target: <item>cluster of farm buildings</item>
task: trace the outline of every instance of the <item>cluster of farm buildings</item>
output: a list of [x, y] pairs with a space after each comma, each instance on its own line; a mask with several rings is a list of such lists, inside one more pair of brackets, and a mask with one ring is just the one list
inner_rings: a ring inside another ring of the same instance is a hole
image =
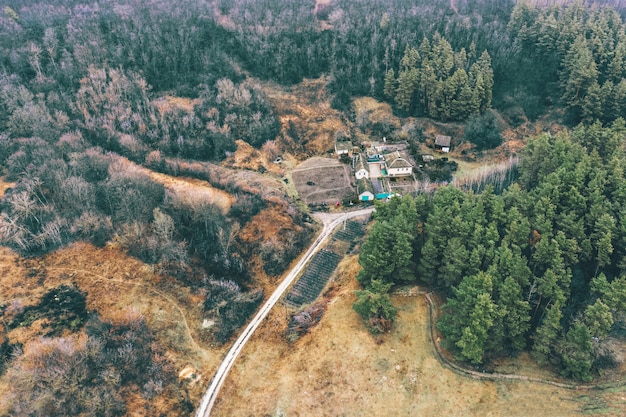
[[[353, 146], [352, 142], [346, 141], [338, 141], [335, 145], [335, 153], [341, 159], [346, 159], [351, 162], [355, 178], [358, 197], [360, 201], [369, 201], [387, 199], [395, 194], [388, 181], [395, 181], [404, 178], [416, 180], [414, 173], [415, 163], [408, 153], [408, 146], [406, 142], [398, 144], [388, 144], [384, 137], [382, 142], [371, 142], [363, 144], [360, 148]], [[444, 153], [449, 152], [451, 139], [449, 136], [438, 135], [435, 140], [435, 150]], [[432, 159], [433, 155], [421, 155], [424, 162]]]

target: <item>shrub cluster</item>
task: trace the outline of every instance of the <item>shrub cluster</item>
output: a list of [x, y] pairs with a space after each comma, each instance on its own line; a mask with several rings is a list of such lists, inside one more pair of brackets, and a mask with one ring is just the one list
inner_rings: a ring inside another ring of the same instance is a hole
[[500, 133], [500, 124], [495, 114], [491, 111], [487, 111], [481, 115], [477, 115], [469, 119], [466, 124], [464, 133], [465, 139], [474, 144], [478, 150], [491, 149], [497, 147], [502, 143], [503, 139]]
[[232, 336], [233, 332], [243, 325], [263, 300], [263, 290], [243, 291], [239, 285], [232, 281], [218, 280], [210, 280], [207, 286], [208, 294], [204, 306], [205, 310], [209, 316], [214, 320], [215, 324], [212, 330], [212, 336], [218, 343], [225, 343]]
[[24, 308], [22, 311], [15, 314], [10, 323], [8, 328], [13, 328], [21, 326], [30, 326], [35, 320], [45, 319], [45, 327], [49, 329], [46, 333], [46, 336], [59, 336], [66, 330], [73, 332], [80, 330], [88, 318], [88, 313], [86, 309], [86, 294], [74, 286], [62, 285], [45, 293], [38, 304]]
[[315, 303], [294, 314], [292, 314], [290, 319], [286, 333], [287, 341], [294, 342], [299, 338], [309, 332], [311, 328], [318, 324], [322, 317], [326, 309], [326, 303]]
[[19, 416], [36, 415], [59, 416], [121, 416], [126, 414], [128, 396], [136, 394], [148, 401], [162, 393], [175, 382], [175, 374], [170, 364], [156, 344], [142, 316], [131, 314], [115, 322], [101, 321], [96, 318], [87, 323], [87, 335], [80, 338], [41, 338], [26, 345], [23, 353], [17, 356], [8, 369], [8, 376], [12, 382], [8, 402], [10, 415]]

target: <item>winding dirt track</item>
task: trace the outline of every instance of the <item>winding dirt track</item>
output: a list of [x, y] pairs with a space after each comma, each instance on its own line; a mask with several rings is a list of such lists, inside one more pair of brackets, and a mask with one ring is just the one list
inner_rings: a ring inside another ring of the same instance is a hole
[[335, 228], [348, 219], [373, 213], [374, 207], [370, 208], [341, 214], [318, 213], [313, 214], [324, 223], [323, 230], [301, 258], [288, 274], [240, 335], [226, 355], [218, 369], [209, 387], [203, 396], [195, 414], [196, 417], [208, 417], [217, 398], [219, 391], [236, 359], [249, 339], [284, 293], [301, 273], [305, 266], [312, 257], [322, 246], [327, 237], [331, 235]]
[[77, 269], [69, 267], [58, 267], [52, 266], [47, 268], [48, 271], [63, 271], [92, 276], [91, 281], [93, 282], [114, 283], [126, 286], [133, 286], [133, 292], [136, 287], [143, 287], [148, 291], [157, 295], [167, 301], [169, 305], [176, 309], [182, 318], [182, 324], [185, 329], [187, 337], [195, 349], [201, 356], [206, 357], [207, 355], [207, 350], [201, 347], [196, 341], [193, 336], [184, 312], [179, 305], [177, 301], [168, 295], [160, 291], [145, 283], [138, 281], [131, 281], [107, 277], [99, 273], [83, 269]]
[[486, 373], [474, 371], [463, 367], [452, 361], [445, 356], [437, 335], [435, 325], [437, 316], [434, 312], [436, 307], [429, 293], [421, 291], [416, 295], [424, 295], [428, 306], [428, 319], [429, 335], [437, 358], [442, 366], [456, 373], [473, 379], [494, 381], [495, 380], [518, 380], [555, 386], [561, 388], [573, 390], [601, 390], [618, 387], [626, 385], [625, 381], [603, 384], [579, 385], [521, 375], [496, 373]]

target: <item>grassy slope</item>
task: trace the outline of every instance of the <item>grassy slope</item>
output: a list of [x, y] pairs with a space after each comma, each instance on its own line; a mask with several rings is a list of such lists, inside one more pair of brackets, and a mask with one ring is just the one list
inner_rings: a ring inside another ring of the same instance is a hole
[[[21, 299], [26, 306], [34, 303], [47, 291], [62, 284], [74, 284], [87, 293], [87, 310], [98, 312], [105, 319], [122, 314], [129, 307], [137, 310], [145, 316], [149, 326], [155, 333], [158, 344], [166, 349], [177, 371], [188, 365], [204, 371], [215, 369], [221, 359], [223, 348], [211, 348], [201, 339], [197, 324], [201, 319], [202, 308], [198, 305], [203, 301], [177, 281], [157, 276], [149, 266], [125, 255], [115, 248], [98, 248], [82, 243], [78, 243], [39, 258], [25, 259], [19, 257], [6, 248], [0, 248], [0, 292], [3, 300]], [[28, 328], [18, 328], [8, 333], [11, 342], [27, 343], [36, 336], [41, 325], [36, 322]], [[0, 392], [6, 393], [6, 387], [10, 384], [5, 375], [0, 380]], [[199, 387], [190, 390], [192, 398], [201, 394]], [[166, 415], [180, 415], [176, 410], [168, 410]], [[4, 409], [0, 402], [0, 415]], [[168, 399], [157, 399], [167, 403]], [[204, 375], [205, 382], [210, 376]]]
[[[505, 381], [491, 382], [468, 379], [442, 367], [435, 357], [428, 335], [426, 302], [422, 297], [396, 297], [392, 300], [399, 310], [398, 319], [393, 331], [378, 340], [370, 336], [351, 307], [354, 300], [356, 256], [342, 263], [343, 272], [338, 279], [340, 285], [319, 326], [293, 345], [288, 345], [282, 337], [286, 321], [286, 311], [279, 307], [242, 353], [222, 391], [212, 415], [219, 416], [279, 415], [298, 416], [405, 416], [413, 415], [442, 416], [573, 416], [592, 413], [608, 416], [619, 416], [626, 412], [626, 387], [605, 393], [568, 390], [538, 383]], [[529, 370], [534, 375], [544, 374], [523, 357], [516, 365], [523, 371]]]
[[[101, 249], [85, 243], [76, 243], [45, 256], [26, 259], [19, 256], [7, 248], [0, 247], [0, 302], [8, 303], [18, 299], [26, 306], [35, 304], [45, 292], [62, 284], [74, 284], [87, 294], [87, 309], [96, 312], [104, 319], [119, 316], [128, 308], [136, 309], [145, 317], [149, 326], [155, 334], [157, 343], [165, 349], [176, 370], [180, 371], [189, 366], [197, 370], [202, 376], [200, 384], [184, 385], [183, 392], [195, 405], [203, 392], [203, 385], [208, 384], [227, 347], [212, 346], [201, 329], [204, 295], [192, 293], [185, 285], [172, 278], [155, 273], [154, 268], [125, 254], [113, 244]], [[156, 181], [163, 183], [168, 191], [181, 196], [183, 200], [191, 203], [196, 200], [210, 201], [226, 212], [234, 200], [234, 196], [213, 187], [205, 181], [190, 178], [172, 177], [135, 166], [135, 168], [146, 172]], [[247, 229], [276, 231], [278, 225], [285, 229], [293, 226], [291, 217], [275, 207], [270, 207], [262, 211], [249, 222], [243, 230], [239, 230], [242, 239], [253, 244], [265, 235], [246, 236]], [[17, 328], [7, 334], [11, 343], [21, 343], [25, 345], [41, 334], [42, 323], [36, 322], [28, 328]], [[172, 416], [183, 415], [170, 400], [162, 396], [152, 401], [159, 404], [158, 411]], [[270, 293], [274, 286], [255, 264], [255, 260], [250, 260], [254, 269], [253, 274], [256, 283]], [[7, 405], [2, 399], [9, 391], [10, 383], [5, 374], [0, 377], [0, 416]], [[139, 399], [129, 399], [128, 408], [131, 415], [146, 406]], [[262, 186], [251, 172], [247, 184], [253, 188]], [[6, 189], [14, 184], [0, 180], [0, 199]], [[280, 188], [268, 179], [267, 183], [281, 195]], [[271, 199], [270, 193], [264, 193], [266, 197]]]

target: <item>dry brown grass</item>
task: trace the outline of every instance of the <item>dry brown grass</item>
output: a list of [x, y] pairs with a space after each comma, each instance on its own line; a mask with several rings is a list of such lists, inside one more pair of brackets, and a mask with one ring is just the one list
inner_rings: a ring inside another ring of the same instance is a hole
[[166, 189], [178, 196], [180, 200], [188, 203], [192, 205], [196, 202], [207, 202], [220, 208], [223, 213], [227, 213], [235, 199], [232, 195], [222, 190], [213, 187], [206, 181], [192, 178], [182, 177], [174, 177], [169, 175], [146, 170], [151, 178], [155, 181], [164, 185]]
[[250, 244], [258, 242], [264, 242], [271, 241], [277, 237], [280, 229], [293, 229], [295, 226], [292, 218], [278, 207], [273, 206], [263, 210], [252, 218], [242, 229], [239, 234], [239, 238], [244, 242]]
[[[398, 308], [398, 319], [392, 332], [377, 339], [368, 334], [356, 313], [351, 309], [357, 284], [354, 280], [356, 257], [352, 257], [340, 265], [344, 274], [325, 315], [319, 325], [293, 345], [287, 344], [281, 337], [286, 317], [280, 309], [270, 315], [268, 322], [245, 348], [220, 394], [212, 415], [219, 416], [279, 415], [310, 416], [521, 416], [568, 416], [585, 415], [590, 405], [603, 404], [602, 416], [618, 416], [626, 412], [624, 391], [601, 393], [585, 393], [532, 382], [492, 382], [469, 379], [442, 367], [435, 357], [428, 335], [426, 302], [422, 297], [394, 297], [393, 302]], [[526, 370], [529, 358], [523, 357], [517, 364]]]
[[[297, 236], [304, 232], [303, 226], [294, 223], [294, 219], [279, 206], [272, 205], [260, 212], [247, 222], [237, 234], [238, 238], [245, 246], [269, 243], [286, 247], [292, 246], [293, 242], [290, 240], [290, 236]], [[255, 287], [262, 288], [266, 295], [270, 294], [274, 291], [280, 278], [270, 276], [265, 273], [259, 251], [253, 251], [246, 260], [253, 275]], [[289, 270], [298, 259], [294, 259], [291, 265], [287, 266], [286, 270]]]
[[280, 164], [273, 163], [273, 159], [266, 153], [253, 147], [242, 140], [236, 140], [237, 149], [232, 156], [229, 157], [223, 162], [223, 166], [236, 169], [244, 169], [253, 171], [257, 171], [261, 170], [261, 167], [274, 176], [281, 177], [285, 174], [285, 171]]
[[4, 177], [0, 177], [0, 199], [3, 198], [5, 193], [7, 189], [12, 188], [15, 184], [16, 183], [10, 182], [6, 182]]
[[182, 110], [188, 113], [192, 113], [195, 106], [201, 103], [201, 99], [191, 99], [182, 97], [170, 96], [165, 96], [156, 99], [152, 102], [154, 106], [158, 109], [161, 115], [173, 110], [173, 109], [177, 109]]
[[226, 188], [230, 184], [242, 191], [257, 194], [266, 201], [282, 205], [285, 203], [286, 194], [282, 181], [274, 176], [261, 174], [257, 172], [246, 170], [238, 170], [218, 165], [208, 162], [193, 162], [175, 159], [167, 159], [167, 163], [172, 166], [176, 166], [179, 171], [183, 172], [187, 171], [192, 172], [203, 173], [211, 176], [216, 182], [221, 184]]
[[393, 129], [398, 129], [401, 124], [401, 119], [394, 115], [390, 104], [378, 101], [376, 99], [369, 97], [361, 97], [353, 100], [353, 104], [357, 121], [361, 119], [365, 121], [369, 124], [386, 123], [395, 128]]
[[183, 201], [192, 204], [195, 202], [207, 202], [220, 208], [222, 212], [227, 213], [235, 199], [232, 195], [220, 189], [213, 187], [209, 182], [198, 179], [186, 177], [177, 177], [153, 171], [145, 167], [139, 165], [123, 157], [117, 156], [115, 161], [116, 165], [116, 169], [126, 170], [131, 172], [135, 172], [147, 175], [154, 181], [161, 184], [170, 192], [176, 195]]
[[275, 110], [278, 114], [281, 125], [281, 130], [279, 143], [284, 152], [296, 155], [299, 160], [311, 155], [326, 153], [334, 149], [334, 136], [336, 132], [342, 130], [346, 132], [350, 131], [349, 127], [344, 123], [341, 113], [330, 107], [330, 97], [326, 90], [327, 78], [305, 79], [301, 83], [289, 88], [266, 82], [262, 83], [263, 89]]
[[[87, 309], [96, 312], [104, 319], [115, 318], [130, 306], [143, 314], [157, 341], [178, 371], [192, 366], [202, 377], [194, 384], [183, 383], [182, 391], [194, 404], [198, 401], [228, 346], [220, 347], [211, 346], [202, 338], [206, 335], [202, 332], [204, 294], [195, 293], [173, 278], [156, 274], [152, 267], [126, 255], [113, 244], [101, 249], [85, 243], [77, 243], [42, 257], [24, 259], [7, 248], [0, 247], [0, 303], [8, 303], [20, 299], [24, 306], [35, 304], [49, 290], [63, 284], [74, 284], [87, 294]], [[300, 230], [286, 211], [285, 195], [281, 188], [283, 182], [269, 176], [247, 171], [238, 171], [210, 164], [192, 163], [199, 169], [205, 167], [216, 172], [217, 177], [226, 184], [231, 183], [243, 190], [257, 193], [272, 204], [252, 219], [241, 233], [242, 238], [253, 243], [259, 239], [270, 240], [276, 237], [279, 228]], [[206, 181], [190, 178], [175, 177], [150, 171], [123, 158], [118, 159], [119, 168], [145, 173], [191, 204], [198, 199], [211, 202], [227, 212], [234, 199], [233, 195], [213, 187]], [[27, 346], [45, 330], [43, 321], [38, 321], [26, 328], [14, 329], [7, 335], [12, 343], [20, 342]], [[156, 407], [166, 415], [182, 415], [172, 405], [181, 393], [170, 393], [152, 400], [150, 411]], [[262, 273], [260, 266], [251, 263], [255, 284], [261, 286], [269, 293], [274, 289], [275, 283]], [[146, 415], [146, 401], [138, 397], [128, 399], [129, 415]], [[10, 381], [0, 377], [0, 397], [9, 391]], [[4, 190], [14, 184], [0, 182], [0, 189]], [[5, 405], [0, 404], [0, 415], [6, 414]]]
[[[98, 313], [104, 319], [114, 319], [131, 307], [144, 315], [149, 326], [155, 334], [158, 344], [166, 349], [167, 355], [178, 371], [189, 365], [201, 370], [204, 375], [202, 384], [206, 383], [218, 365], [225, 348], [211, 347], [202, 342], [199, 332], [203, 317], [202, 298], [173, 279], [156, 275], [149, 266], [136, 259], [127, 256], [114, 248], [98, 248], [85, 243], [77, 243], [40, 258], [27, 259], [21, 258], [8, 249], [0, 247], [0, 302], [22, 301], [25, 306], [36, 303], [45, 292], [62, 284], [74, 284], [87, 294], [87, 309]], [[26, 345], [40, 333], [41, 322], [27, 328], [18, 328], [7, 334], [11, 342], [20, 342]], [[201, 384], [197, 384], [188, 393], [196, 401], [202, 393]], [[6, 393], [9, 382], [0, 377], [0, 392]], [[141, 407], [141, 400], [132, 402]]]

